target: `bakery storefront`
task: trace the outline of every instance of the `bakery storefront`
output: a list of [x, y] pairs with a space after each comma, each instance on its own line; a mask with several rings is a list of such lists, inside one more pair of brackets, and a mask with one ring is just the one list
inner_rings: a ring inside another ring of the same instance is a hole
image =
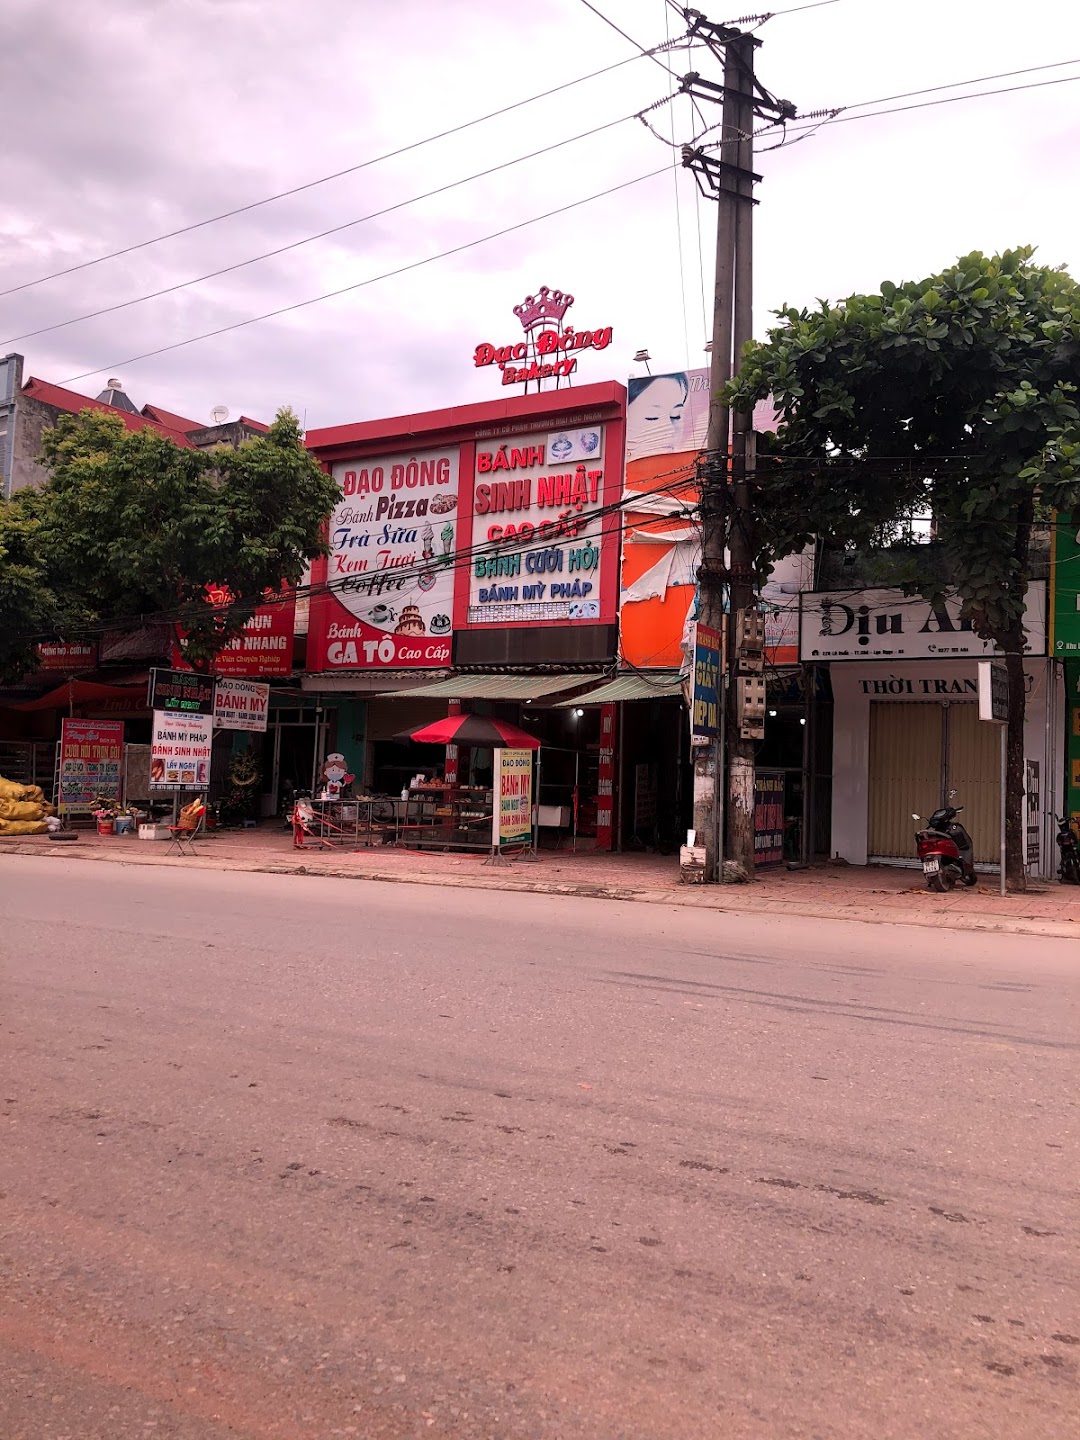
[[454, 772], [462, 785], [490, 785], [493, 751], [479, 747], [460, 753], [403, 739], [403, 732], [461, 710], [518, 724], [539, 740], [538, 804], [556, 839], [597, 843], [600, 791], [600, 721], [597, 709], [566, 702], [597, 687], [615, 664], [625, 389], [609, 382], [309, 432], [307, 444], [338, 480], [342, 495], [331, 519], [329, 556], [313, 568], [304, 689], [337, 713], [337, 745], [365, 793], [399, 794], [419, 774], [439, 780]]
[[[849, 864], [915, 864], [913, 812], [927, 817], [954, 788], [974, 843], [976, 864], [990, 870], [998, 867], [1000, 822], [1000, 735], [997, 727], [978, 718], [978, 663], [996, 653], [961, 621], [959, 601], [950, 598], [936, 608], [921, 597], [886, 590], [805, 593], [801, 598], [800, 645], [803, 662], [829, 666], [833, 703], [831, 852]], [[1057, 757], [1064, 717], [1059, 670], [1046, 657], [1046, 587], [1040, 583], [1030, 588], [1026, 623], [1028, 642], [1025, 741], [1025, 852], [1032, 875], [1053, 875], [1055, 864], [1052, 819], [1060, 785]]]

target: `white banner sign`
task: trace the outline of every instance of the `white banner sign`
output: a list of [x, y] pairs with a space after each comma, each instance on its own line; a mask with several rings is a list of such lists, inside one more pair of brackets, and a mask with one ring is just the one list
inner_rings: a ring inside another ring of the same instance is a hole
[[209, 784], [212, 747], [213, 717], [209, 715], [193, 715], [171, 711], [154, 711], [151, 751], [150, 789], [203, 789]]
[[[1001, 652], [973, 632], [970, 621], [961, 619], [961, 600], [952, 595], [934, 605], [919, 595], [910, 596], [894, 589], [805, 593], [801, 597], [800, 630], [800, 658], [804, 661], [879, 659], [886, 660], [964, 658], [980, 658]], [[1046, 654], [1046, 595], [1043, 583], [1029, 586], [1025, 618], [1026, 653], [1033, 656]]]
[[269, 684], [219, 677], [216, 684], [215, 697], [214, 728], [266, 732], [270, 689]]

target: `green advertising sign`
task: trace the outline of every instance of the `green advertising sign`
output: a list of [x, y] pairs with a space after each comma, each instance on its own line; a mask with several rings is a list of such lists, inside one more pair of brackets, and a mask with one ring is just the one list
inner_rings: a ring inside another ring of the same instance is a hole
[[1080, 819], [1080, 661], [1068, 661], [1065, 665], [1067, 739], [1066, 744], [1068, 814]]
[[1055, 658], [1080, 657], [1080, 532], [1077, 525], [1066, 515], [1056, 514], [1052, 532], [1050, 604], [1050, 655]]

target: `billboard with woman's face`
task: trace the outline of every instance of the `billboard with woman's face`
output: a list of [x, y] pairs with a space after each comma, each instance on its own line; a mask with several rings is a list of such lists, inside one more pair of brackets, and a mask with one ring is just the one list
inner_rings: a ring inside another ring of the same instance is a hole
[[705, 444], [708, 421], [709, 397], [709, 373], [706, 368], [644, 377], [633, 377], [628, 382], [627, 428], [627, 460], [700, 450]]

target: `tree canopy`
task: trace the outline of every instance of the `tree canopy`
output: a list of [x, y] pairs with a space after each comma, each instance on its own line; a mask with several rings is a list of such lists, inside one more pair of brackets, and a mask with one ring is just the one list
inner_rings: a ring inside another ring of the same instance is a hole
[[1063, 269], [1035, 264], [1030, 246], [991, 256], [975, 252], [938, 274], [808, 309], [783, 308], [766, 341], [747, 346], [739, 373], [725, 392], [731, 406], [744, 412], [768, 395], [778, 411], [778, 429], [762, 439], [753, 516], [757, 563], [763, 574], [775, 560], [799, 550], [812, 538], [843, 547], [880, 547], [913, 512], [931, 517], [934, 546], [945, 565], [914, 567], [904, 578], [929, 595], [939, 591], [945, 573], [977, 635], [995, 642], [1009, 655], [1011, 696], [1009, 802], [1012, 835], [1018, 840], [1022, 762], [1024, 607], [1030, 572], [1030, 536], [1037, 505], [1060, 511], [1080, 511], [1080, 287]]
[[[303, 445], [299, 424], [291, 411], [281, 411], [267, 433], [234, 450], [202, 451], [179, 447], [150, 428], [129, 431], [118, 418], [88, 409], [77, 417], [64, 417], [44, 435], [42, 460], [51, 474], [44, 487], [21, 491], [0, 509], [0, 550], [7, 552], [0, 588], [0, 630], [7, 638], [0, 660], [8, 671], [26, 667], [27, 634], [135, 622], [138, 617], [182, 614], [189, 658], [204, 665], [238, 632], [267, 591], [301, 581], [307, 561], [324, 550], [324, 526], [338, 495], [336, 484]], [[207, 603], [206, 585], [226, 586], [235, 603], [224, 609]]]

